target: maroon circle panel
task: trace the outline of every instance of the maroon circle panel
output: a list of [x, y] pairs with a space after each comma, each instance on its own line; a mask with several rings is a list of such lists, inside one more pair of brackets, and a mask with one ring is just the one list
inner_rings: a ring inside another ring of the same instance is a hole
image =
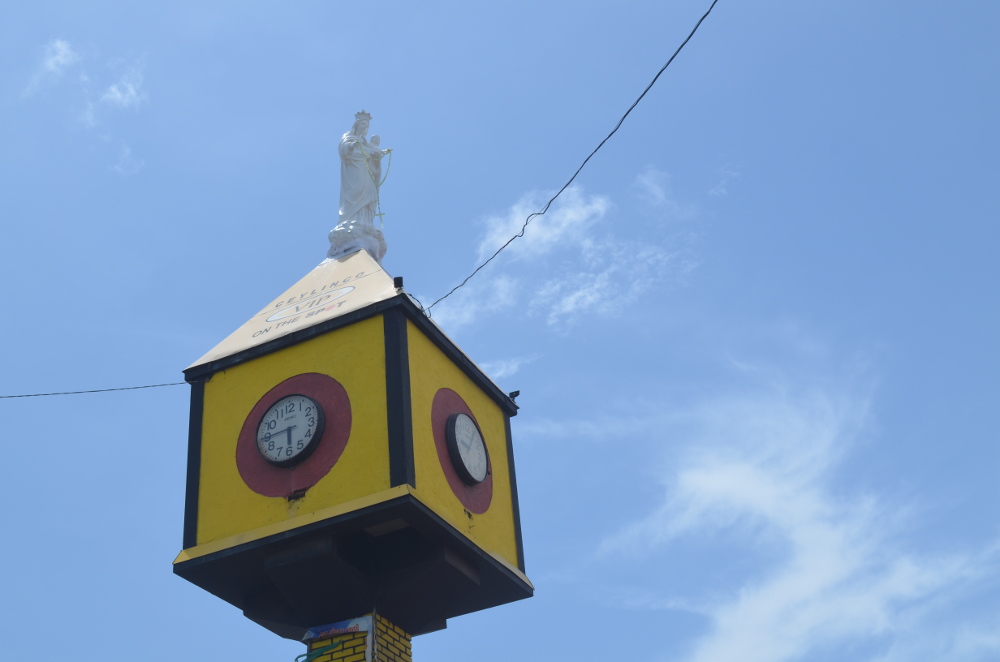
[[435, 444], [440, 463], [451, 489], [466, 509], [474, 514], [481, 514], [487, 511], [491, 503], [493, 491], [493, 481], [492, 468], [487, 445], [487, 455], [488, 469], [486, 478], [478, 484], [469, 485], [461, 479], [453, 465], [447, 446], [446, 428], [448, 419], [452, 414], [465, 413], [479, 424], [471, 410], [461, 397], [456, 392], [443, 387], [435, 394], [432, 406], [431, 419]]
[[[333, 378], [319, 373], [306, 373], [289, 378], [268, 391], [257, 403], [247, 416], [239, 437], [236, 450], [236, 463], [242, 479], [256, 493], [270, 497], [288, 497], [312, 487], [332, 469], [345, 449], [350, 435], [352, 419], [349, 396], [343, 386]], [[296, 394], [308, 396], [319, 404], [325, 416], [324, 430], [315, 450], [301, 462], [289, 467], [278, 467], [268, 462], [257, 449], [256, 434], [261, 419], [269, 407], [282, 398]]]

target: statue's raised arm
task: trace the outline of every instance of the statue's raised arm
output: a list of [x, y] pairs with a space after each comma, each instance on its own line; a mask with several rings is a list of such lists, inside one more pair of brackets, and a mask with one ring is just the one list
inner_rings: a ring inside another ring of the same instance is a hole
[[342, 136], [338, 148], [341, 164], [341, 174], [338, 225], [329, 233], [330, 245], [327, 255], [330, 260], [364, 249], [379, 263], [386, 252], [386, 244], [381, 230], [374, 225], [374, 218], [381, 215], [379, 208], [379, 191], [382, 181], [382, 157], [390, 153], [391, 149], [381, 149], [379, 136], [373, 136], [371, 143], [367, 138], [371, 115], [363, 110], [355, 114], [355, 121], [350, 130]]

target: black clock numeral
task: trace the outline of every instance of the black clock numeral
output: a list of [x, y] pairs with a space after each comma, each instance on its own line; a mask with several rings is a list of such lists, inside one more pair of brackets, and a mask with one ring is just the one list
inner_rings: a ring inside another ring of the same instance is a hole
[[309, 419], [308, 425], [311, 427], [315, 426], [315, 417], [309, 417], [308, 421]]
[[293, 454], [293, 450], [290, 446], [286, 448], [285, 453], [286, 456], [289, 457]]
[[267, 421], [267, 426], [268, 430], [272, 430], [276, 427], [277, 423], [277, 421], [272, 419], [272, 420]]
[[313, 430], [312, 429], [308, 429], [305, 435], [304, 434], [305, 438], [311, 438], [313, 434]]
[[273, 441], [269, 441], [268, 444], [268, 451], [274, 451], [274, 443]]
[[304, 440], [299, 440], [297, 443], [297, 450], [302, 450], [304, 446]]
[[312, 408], [311, 406], [306, 408], [305, 413], [308, 416], [312, 414]]

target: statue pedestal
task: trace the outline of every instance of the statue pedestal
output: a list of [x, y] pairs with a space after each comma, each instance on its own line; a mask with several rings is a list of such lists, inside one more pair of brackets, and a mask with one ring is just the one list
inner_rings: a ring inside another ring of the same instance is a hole
[[328, 235], [330, 246], [327, 253], [327, 259], [335, 259], [364, 249], [380, 266], [387, 249], [382, 232], [371, 223], [357, 220], [350, 220], [339, 223]]

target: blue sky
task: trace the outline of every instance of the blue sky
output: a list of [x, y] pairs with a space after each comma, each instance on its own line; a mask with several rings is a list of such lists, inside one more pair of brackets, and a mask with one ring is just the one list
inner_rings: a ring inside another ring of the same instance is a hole
[[[991, 3], [722, 1], [660, 81], [552, 209], [475, 279], [433, 310], [434, 318], [505, 390], [520, 389], [521, 412], [513, 421], [527, 570], [537, 589], [533, 599], [452, 620], [447, 630], [415, 639], [415, 660], [527, 660], [627, 658], [684, 662], [991, 660], [1000, 659], [1000, 506], [998, 502], [998, 235], [1000, 6]], [[627, 108], [706, 10], [709, 2], [387, 3], [191, 3], [38, 2], [11, 10], [0, 28], [0, 215], [4, 237], [1, 395], [180, 382], [182, 370], [321, 261], [338, 211], [337, 142], [362, 107], [394, 157], [381, 197], [389, 250], [383, 265], [427, 305], [457, 284], [559, 188]], [[4, 659], [55, 659], [146, 660], [292, 660], [302, 649], [251, 624], [235, 609], [171, 575], [170, 562], [180, 549], [189, 388], [0, 401], [8, 450], [0, 518], [5, 532], [1, 640]]]

